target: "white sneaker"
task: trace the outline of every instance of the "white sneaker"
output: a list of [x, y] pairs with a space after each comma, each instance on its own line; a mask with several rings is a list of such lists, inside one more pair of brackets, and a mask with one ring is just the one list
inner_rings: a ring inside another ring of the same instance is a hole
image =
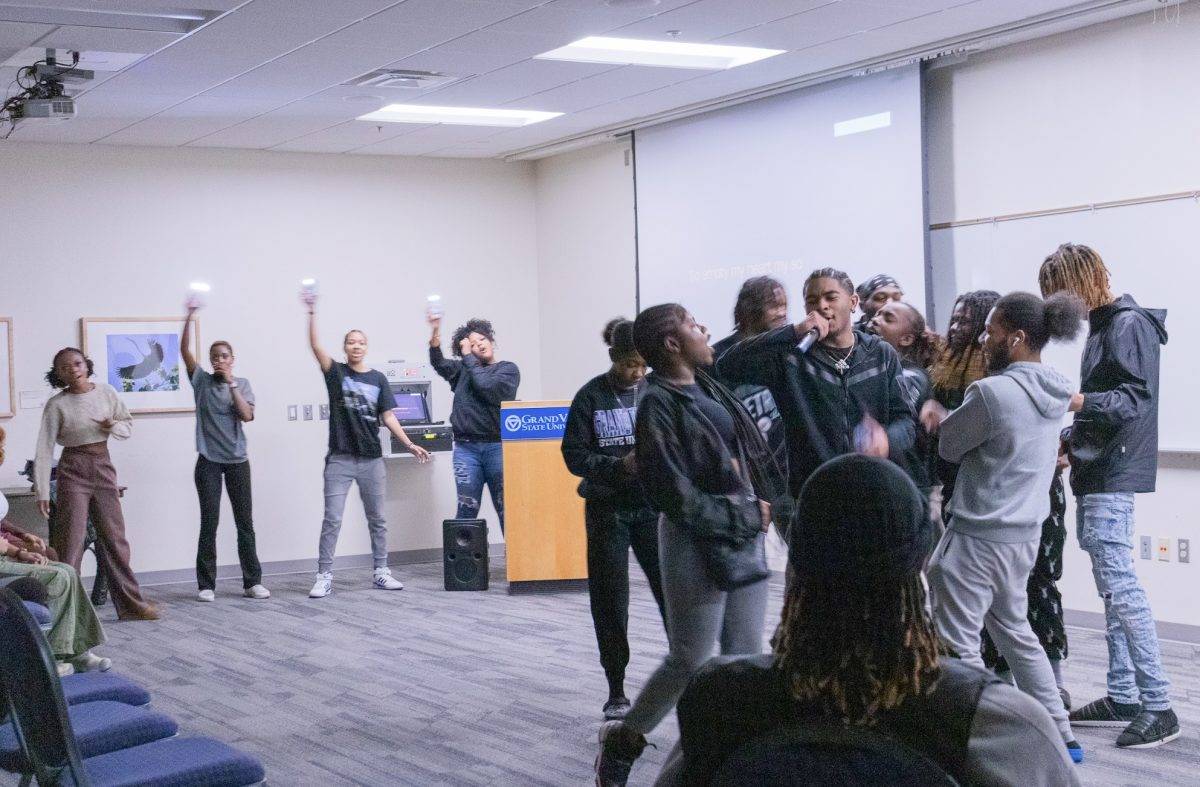
[[106, 672], [111, 669], [112, 665], [111, 658], [97, 656], [89, 650], [72, 661], [71, 663], [76, 673], [90, 672], [93, 671]]
[[215, 592], [211, 589], [201, 589], [197, 595], [197, 601], [202, 602], [215, 602]]
[[69, 662], [56, 662], [56, 669], [57, 673], [60, 678], [75, 674], [75, 668]]
[[386, 590], [401, 590], [405, 587], [402, 582], [393, 577], [388, 567], [375, 569], [374, 573], [373, 582], [374, 587]]
[[309, 598], [322, 598], [328, 595], [332, 592], [332, 572], [324, 572], [316, 574], [316, 580], [309, 594]]
[[266, 599], [270, 598], [270, 591], [260, 584], [257, 584], [249, 588], [245, 589], [243, 594], [246, 598], [257, 599]]

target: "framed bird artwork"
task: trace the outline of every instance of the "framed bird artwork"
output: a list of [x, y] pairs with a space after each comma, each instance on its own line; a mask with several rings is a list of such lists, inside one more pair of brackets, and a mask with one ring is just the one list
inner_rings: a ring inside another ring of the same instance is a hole
[[[190, 385], [184, 383], [186, 372], [180, 354], [180, 338], [185, 318], [181, 317], [136, 317], [128, 318], [96, 317], [80, 319], [81, 349], [94, 362], [95, 379], [112, 384], [132, 414], [149, 413], [189, 412], [194, 410], [194, 401]], [[201, 357], [199, 325], [194, 321], [193, 335], [195, 356]]]

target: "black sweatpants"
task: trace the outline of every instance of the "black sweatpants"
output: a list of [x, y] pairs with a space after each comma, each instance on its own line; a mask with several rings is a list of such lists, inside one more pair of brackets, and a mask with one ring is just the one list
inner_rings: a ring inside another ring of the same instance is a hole
[[201, 518], [196, 566], [197, 580], [200, 589], [215, 589], [216, 573], [216, 533], [218, 525], [223, 480], [229, 495], [237, 530], [237, 547], [245, 589], [261, 583], [261, 566], [257, 556], [252, 516], [252, 504], [250, 466], [248, 461], [229, 464], [213, 462], [199, 454], [196, 465], [194, 476], [199, 499]]
[[630, 656], [628, 637], [629, 576], [629, 551], [631, 546], [636, 559], [645, 574], [665, 624], [665, 616], [658, 549], [658, 518], [656, 513], [648, 509], [631, 510], [619, 509], [607, 504], [589, 501], [585, 505], [587, 540], [588, 582], [591, 611], [599, 649], [601, 664], [609, 684], [610, 697], [623, 696], [625, 672]]

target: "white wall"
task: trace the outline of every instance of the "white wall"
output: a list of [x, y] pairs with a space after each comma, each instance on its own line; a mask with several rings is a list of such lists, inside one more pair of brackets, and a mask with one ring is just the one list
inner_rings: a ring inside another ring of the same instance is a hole
[[1144, 14], [971, 56], [963, 65], [928, 71], [926, 85], [929, 207], [934, 223], [1200, 189], [1200, 104], [1196, 102], [1200, 57], [1200, 7], [1185, 4], [1176, 23]]
[[547, 398], [571, 399], [582, 384], [608, 367], [609, 359], [600, 335], [606, 322], [615, 316], [635, 317], [635, 239], [632, 168], [628, 143], [609, 143], [536, 161], [539, 305], [542, 330], [541, 353], [544, 360], [543, 391]]
[[[257, 419], [247, 427], [253, 472], [259, 555], [265, 561], [315, 558], [322, 508], [321, 472], [328, 424], [286, 420], [286, 405], [327, 401], [321, 377], [307, 347], [303, 311], [297, 300], [297, 280], [306, 275], [321, 280], [320, 327], [326, 348], [337, 357], [344, 330], [361, 327], [370, 337], [369, 362], [426, 357], [425, 294], [437, 291], [445, 297], [448, 324], [478, 315], [494, 320], [504, 356], [522, 366], [521, 398], [541, 396], [540, 327], [536, 302], [538, 262], [532, 165], [495, 162], [90, 146], [45, 146], [9, 143], [0, 149], [0, 212], [5, 222], [3, 255], [0, 259], [0, 314], [14, 317], [17, 391], [43, 390], [42, 376], [57, 348], [78, 344], [80, 316], [177, 316], [188, 280], [204, 279], [215, 288], [199, 322], [202, 342], [225, 338], [236, 348], [237, 371], [252, 380], [258, 400]], [[198, 510], [191, 474], [194, 461], [193, 415], [136, 416], [133, 439], [111, 445], [121, 481], [130, 487], [124, 505], [136, 571], [193, 566]], [[402, 459], [389, 464], [388, 508], [391, 550], [440, 547], [440, 520], [454, 513], [455, 495], [448, 453], [424, 468]], [[22, 410], [6, 422], [9, 461], [0, 470], [0, 486], [20, 486], [16, 472], [33, 451], [41, 411]], [[351, 498], [338, 554], [370, 552], [360, 504]], [[219, 534], [219, 563], [236, 563], [234, 527], [227, 507]], [[438, 379], [434, 389], [436, 418], [448, 417], [449, 389]], [[500, 535], [488, 503], [494, 541]]]
[[[1178, 23], [1141, 15], [981, 54], [958, 66], [929, 71], [926, 83], [926, 122], [930, 219], [935, 223], [1200, 189], [1200, 105], [1196, 101], [1196, 74], [1200, 72], [1200, 16], [1185, 6]], [[1172, 539], [1171, 562], [1135, 560], [1158, 620], [1196, 624], [1192, 601], [1200, 592], [1200, 565], [1176, 563], [1176, 538], [1196, 539], [1190, 521], [1200, 477], [1199, 457], [1164, 456], [1160, 463], [1157, 494], [1138, 496], [1135, 544], [1141, 535]], [[1101, 612], [1087, 556], [1076, 547], [1072, 510], [1062, 590], [1067, 608]], [[1171, 285], [1170, 264], [1195, 265], [1195, 260], [1159, 260], [1148, 263], [1144, 276], [1114, 280], [1114, 290], [1129, 291], [1149, 305], [1159, 287]], [[1164, 352], [1164, 363], [1187, 364], [1194, 349], [1170, 345]], [[935, 277], [953, 269], [953, 259], [939, 259], [935, 248]], [[939, 310], [939, 329], [944, 329], [944, 309]]]

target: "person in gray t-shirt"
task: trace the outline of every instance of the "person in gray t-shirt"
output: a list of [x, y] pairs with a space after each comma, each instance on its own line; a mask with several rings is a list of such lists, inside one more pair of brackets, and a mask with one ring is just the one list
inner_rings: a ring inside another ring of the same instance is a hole
[[222, 483], [228, 491], [237, 530], [237, 544], [245, 597], [257, 599], [269, 598], [270, 593], [261, 583], [261, 566], [257, 556], [252, 516], [250, 469], [243, 423], [254, 419], [254, 395], [248, 379], [233, 376], [234, 356], [232, 346], [226, 341], [213, 342], [209, 352], [212, 374], [199, 366], [191, 347], [193, 317], [200, 305], [194, 300], [187, 303], [187, 313], [180, 342], [180, 352], [193, 388], [196, 406], [196, 444], [198, 455], [194, 476], [199, 499], [201, 518], [197, 557], [198, 601], [215, 601], [216, 559], [215, 537], [218, 524]]

